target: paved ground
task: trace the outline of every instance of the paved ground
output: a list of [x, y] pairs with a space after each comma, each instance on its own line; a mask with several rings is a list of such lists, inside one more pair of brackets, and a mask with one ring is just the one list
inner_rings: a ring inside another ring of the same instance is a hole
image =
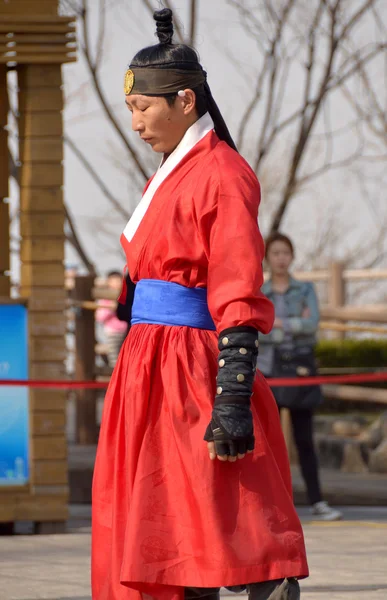
[[[387, 600], [387, 508], [370, 508], [354, 507], [344, 509], [346, 519], [342, 522], [329, 524], [312, 521], [306, 508], [299, 509], [304, 524], [311, 574], [310, 578], [302, 582], [303, 600]], [[90, 600], [89, 581], [89, 560], [90, 540], [89, 507], [72, 507], [72, 517], [69, 523], [71, 533], [66, 535], [38, 536], [21, 535], [0, 538], [0, 600]], [[236, 600], [246, 599], [245, 595], [233, 596]]]

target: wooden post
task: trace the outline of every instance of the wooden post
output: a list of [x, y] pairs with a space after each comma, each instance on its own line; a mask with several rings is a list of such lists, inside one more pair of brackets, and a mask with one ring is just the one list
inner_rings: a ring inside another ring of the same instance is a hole
[[[63, 104], [61, 89], [62, 78], [60, 65], [33, 65], [27, 64], [18, 66], [19, 95], [20, 179], [21, 286], [21, 296], [28, 300], [29, 314], [29, 343], [30, 377], [34, 379], [62, 379], [65, 374], [64, 362], [66, 355], [65, 334], [66, 330], [64, 276], [64, 240], [62, 112]], [[67, 451], [65, 425], [66, 391], [45, 391], [37, 389], [30, 392], [31, 451], [32, 462], [31, 469], [32, 484], [37, 495], [41, 493], [39, 489], [49, 486], [52, 494], [52, 503], [56, 506], [50, 523], [43, 524], [43, 520], [36, 519], [36, 531], [62, 530], [67, 513], [68, 484], [67, 471]]]
[[10, 262], [9, 216], [8, 193], [8, 183], [9, 175], [8, 166], [9, 162], [8, 153], [8, 137], [6, 127], [8, 119], [8, 104], [7, 77], [6, 66], [0, 63], [0, 296], [10, 297], [10, 280], [9, 276]]
[[[94, 311], [81, 308], [76, 308], [75, 331], [75, 378], [78, 380], [94, 380], [95, 374], [95, 326]], [[96, 408], [96, 391], [86, 389], [77, 391], [76, 418], [76, 434], [78, 443], [82, 445], [92, 445], [97, 443], [98, 435]], [[79, 301], [92, 300], [92, 291], [94, 284], [94, 276], [79, 276], [75, 278], [75, 285], [72, 294], [73, 299]]]
[[[344, 265], [340, 262], [332, 262], [329, 269], [330, 276], [329, 281], [329, 292], [328, 303], [333, 308], [339, 308], [344, 306], [346, 301], [344, 273]], [[335, 339], [344, 339], [346, 333], [337, 331], [331, 333], [331, 337]]]

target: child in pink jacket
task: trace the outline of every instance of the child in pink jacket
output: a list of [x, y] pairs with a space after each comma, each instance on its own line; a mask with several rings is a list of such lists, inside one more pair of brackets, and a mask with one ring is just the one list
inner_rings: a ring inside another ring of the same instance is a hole
[[[128, 326], [125, 321], [119, 320], [116, 314], [116, 302], [109, 300], [102, 300], [103, 307], [97, 309], [96, 314], [96, 320], [103, 325], [103, 329], [108, 347], [108, 358], [110, 367], [114, 367], [118, 357], [120, 349], [128, 330]], [[117, 297], [119, 295], [122, 283], [122, 275], [117, 271], [112, 271], [108, 273], [107, 282], [108, 287], [117, 291]]]

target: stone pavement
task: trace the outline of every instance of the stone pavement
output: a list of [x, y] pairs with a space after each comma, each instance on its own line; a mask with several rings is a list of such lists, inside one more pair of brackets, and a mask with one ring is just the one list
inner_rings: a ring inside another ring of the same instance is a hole
[[[387, 600], [387, 508], [372, 508], [354, 507], [345, 509], [345, 520], [338, 523], [322, 523], [311, 521], [306, 508], [299, 509], [303, 521], [311, 573], [310, 578], [302, 582], [302, 600]], [[72, 507], [72, 517], [69, 523], [69, 535], [36, 536], [20, 535], [0, 538], [0, 600], [90, 600], [89, 571], [90, 536], [90, 507]], [[225, 592], [224, 596], [245, 600], [245, 595], [232, 595]]]

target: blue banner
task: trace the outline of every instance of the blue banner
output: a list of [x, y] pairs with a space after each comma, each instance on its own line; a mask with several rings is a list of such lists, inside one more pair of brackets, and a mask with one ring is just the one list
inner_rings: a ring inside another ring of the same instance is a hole
[[[29, 481], [29, 413], [28, 392], [27, 388], [15, 387], [0, 387], [0, 486], [23, 485]], [[0, 304], [0, 379], [28, 379], [28, 345], [27, 310], [25, 306], [17, 304]]]

